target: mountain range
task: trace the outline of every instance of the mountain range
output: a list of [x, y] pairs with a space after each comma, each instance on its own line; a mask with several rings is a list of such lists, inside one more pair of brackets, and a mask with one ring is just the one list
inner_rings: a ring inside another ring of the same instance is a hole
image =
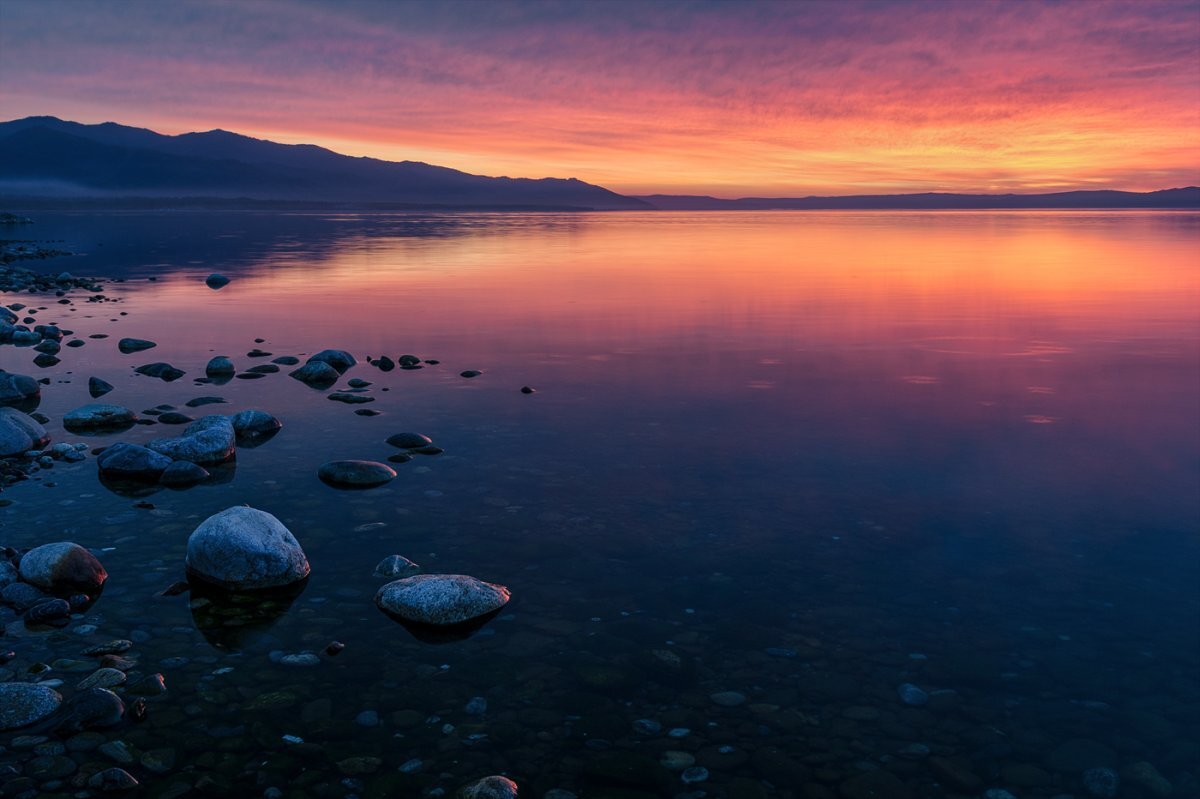
[[673, 195], [626, 196], [576, 179], [487, 177], [415, 161], [396, 162], [344, 155], [313, 145], [287, 145], [220, 130], [171, 136], [114, 123], [80, 124], [43, 115], [0, 123], [0, 200], [15, 207], [52, 204], [161, 205], [279, 205], [308, 207], [363, 206], [371, 208], [597, 210], [737, 210], [1072, 208], [1200, 208], [1200, 186], [1144, 193], [1113, 191], [1074, 191], [1049, 194], [959, 194], [937, 193], [821, 197], [724, 199], [705, 196]]

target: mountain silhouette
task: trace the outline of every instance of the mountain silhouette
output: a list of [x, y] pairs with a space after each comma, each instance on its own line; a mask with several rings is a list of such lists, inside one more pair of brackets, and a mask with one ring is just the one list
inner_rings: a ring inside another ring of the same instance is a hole
[[887, 210], [1052, 209], [1107, 209], [1168, 208], [1191, 209], [1200, 208], [1200, 187], [1190, 186], [1142, 193], [1111, 190], [1082, 190], [1040, 194], [975, 194], [925, 193], [890, 195], [814, 196], [799, 198], [756, 198], [724, 199], [707, 196], [683, 195], [650, 195], [637, 197], [659, 210]]
[[177, 197], [376, 204], [429, 207], [531, 207], [601, 209], [648, 209], [644, 202], [575, 179], [486, 177], [413, 161], [396, 162], [341, 155], [315, 145], [286, 145], [219, 130], [170, 136], [113, 123], [88, 125], [47, 117], [31, 117], [0, 124], [0, 194], [16, 197], [88, 198]]

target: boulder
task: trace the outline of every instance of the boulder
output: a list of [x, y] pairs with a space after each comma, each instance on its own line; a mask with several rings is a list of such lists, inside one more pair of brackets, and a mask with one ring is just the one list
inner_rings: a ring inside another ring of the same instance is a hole
[[111, 479], [143, 481], [153, 482], [158, 480], [164, 471], [172, 462], [169, 457], [142, 446], [121, 442], [106, 448], [96, 459], [101, 476]]
[[247, 506], [237, 506], [213, 515], [200, 524], [188, 539], [186, 561], [189, 573], [204, 581], [229, 590], [250, 590], [283, 587], [305, 579], [310, 571], [309, 563], [299, 543], [288, 529], [273, 515]]
[[433, 443], [431, 439], [425, 435], [413, 432], [403, 432], [394, 434], [386, 439], [386, 443], [395, 447], [406, 449], [414, 449], [430, 445]]
[[230, 419], [237, 439], [251, 438], [273, 434], [279, 430], [282, 426], [281, 422], [271, 414], [260, 410], [251, 409], [237, 413]]
[[18, 567], [21, 579], [38, 588], [57, 593], [79, 591], [90, 594], [99, 590], [107, 578], [107, 572], [99, 561], [86, 548], [71, 542], [56, 542], [35, 547], [23, 555]]
[[510, 600], [510, 592], [505, 586], [485, 582], [469, 576], [434, 574], [412, 576], [388, 583], [381, 587], [375, 597], [376, 605], [386, 612], [403, 620], [428, 625], [443, 626], [460, 624], [492, 613], [503, 607]]
[[51, 715], [61, 705], [62, 697], [58, 692], [49, 687], [30, 683], [0, 683], [0, 731], [19, 729], [35, 723]]
[[371, 461], [355, 460], [344, 460], [324, 463], [318, 470], [318, 477], [327, 484], [339, 488], [370, 488], [382, 485], [395, 478], [397, 473], [385, 464]]
[[340, 373], [332, 366], [322, 361], [311, 361], [300, 368], [289, 373], [294, 378], [312, 386], [325, 387], [332, 385], [340, 378]]
[[211, 415], [203, 417], [189, 425], [179, 437], [155, 440], [149, 443], [149, 448], [174, 460], [184, 460], [204, 466], [222, 463], [232, 458], [236, 450], [236, 435], [232, 424], [227, 417], [219, 415]]
[[340, 373], [344, 372], [357, 363], [353, 355], [343, 350], [331, 349], [327, 349], [313, 355], [307, 359], [307, 363], [322, 362], [327, 363]]
[[15, 406], [24, 407], [30, 405], [36, 405], [40, 396], [41, 384], [34, 378], [24, 375], [12, 373], [0, 370], [0, 406]]
[[15, 409], [7, 407], [0, 407], [0, 457], [10, 457], [20, 455], [25, 452], [39, 449], [49, 442], [50, 438], [44, 427], [30, 416]]
[[103, 430], [122, 430], [133, 426], [138, 420], [137, 414], [123, 406], [108, 404], [93, 403], [82, 406], [67, 413], [62, 420], [64, 427], [73, 432]]

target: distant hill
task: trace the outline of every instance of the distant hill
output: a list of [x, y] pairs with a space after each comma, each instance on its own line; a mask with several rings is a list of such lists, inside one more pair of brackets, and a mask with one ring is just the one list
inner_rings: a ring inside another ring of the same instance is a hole
[[988, 209], [1104, 209], [1171, 208], [1200, 209], [1200, 187], [1191, 186], [1143, 193], [1107, 190], [1093, 191], [1073, 191], [1044, 194], [1003, 194], [997, 195], [937, 193], [904, 194], [898, 195], [816, 196], [800, 198], [756, 198], [724, 199], [707, 196], [675, 195], [650, 195], [637, 197], [659, 210], [921, 210]]
[[171, 136], [113, 123], [86, 125], [48, 117], [31, 117], [0, 124], [0, 196], [85, 201], [89, 198], [203, 198], [338, 204], [353, 203], [401, 207], [598, 209], [648, 209], [648, 204], [575, 179], [486, 177], [413, 161], [394, 162], [341, 155], [315, 145], [286, 145], [219, 130]]

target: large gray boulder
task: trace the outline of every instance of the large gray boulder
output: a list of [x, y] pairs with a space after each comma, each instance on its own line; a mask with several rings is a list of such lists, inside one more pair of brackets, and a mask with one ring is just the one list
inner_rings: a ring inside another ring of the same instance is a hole
[[15, 409], [6, 407], [0, 407], [0, 457], [9, 457], [19, 455], [27, 451], [39, 449], [49, 442], [50, 438], [44, 427], [30, 416]]
[[204, 466], [222, 463], [232, 458], [236, 450], [236, 433], [229, 418], [219, 415], [209, 415], [201, 418], [189, 425], [179, 437], [156, 440], [149, 443], [149, 448], [174, 460], [184, 460]]
[[460, 789], [457, 795], [457, 799], [518, 799], [519, 787], [517, 783], [503, 776], [493, 775], [478, 780], [467, 785]]
[[61, 705], [62, 697], [58, 692], [48, 687], [30, 683], [0, 683], [0, 731], [19, 729], [35, 723], [51, 715]]
[[144, 447], [124, 442], [120, 442], [106, 448], [96, 459], [101, 476], [111, 479], [156, 482], [172, 461], [169, 457]]
[[41, 384], [34, 378], [24, 375], [12, 373], [0, 370], [0, 406], [8, 406], [25, 405], [35, 401], [40, 397]]
[[307, 359], [307, 363], [322, 362], [327, 363], [340, 373], [344, 372], [357, 363], [353, 355], [343, 350], [331, 349], [327, 349], [313, 355]]
[[188, 539], [186, 561], [188, 572], [204, 581], [229, 590], [249, 590], [283, 587], [305, 579], [310, 571], [309, 563], [299, 543], [288, 529], [274, 515], [246, 506], [229, 508], [208, 518], [198, 526]]
[[61, 593], [69, 591], [81, 591], [89, 594], [98, 591], [107, 579], [107, 573], [102, 564], [86, 548], [71, 542], [56, 542], [35, 547], [24, 554], [19, 563], [20, 578], [25, 582], [50, 592]]
[[77, 431], [127, 429], [135, 424], [138, 418], [135, 412], [125, 407], [112, 404], [92, 403], [77, 408], [64, 415], [62, 422], [65, 428], [72, 431]]
[[408, 577], [388, 583], [380, 588], [375, 598], [377, 606], [386, 612], [404, 620], [421, 624], [443, 626], [459, 624], [486, 615], [502, 608], [511, 598], [507, 587], [482, 581], [470, 576], [460, 575], [430, 574]]

